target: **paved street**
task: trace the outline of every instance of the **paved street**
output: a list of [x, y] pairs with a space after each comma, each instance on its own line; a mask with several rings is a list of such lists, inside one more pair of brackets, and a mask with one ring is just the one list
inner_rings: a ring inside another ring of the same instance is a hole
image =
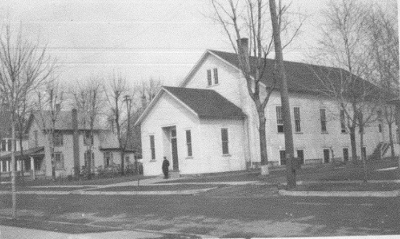
[[[25, 221], [21, 222], [26, 226], [34, 228], [40, 224], [51, 222], [50, 230], [61, 231], [72, 233], [127, 229], [128, 230], [148, 230], [169, 233], [176, 233], [217, 236], [222, 237], [265, 236], [314, 236], [400, 234], [400, 202], [398, 198], [387, 199], [379, 198], [314, 198], [284, 197], [273, 194], [261, 197], [257, 195], [253, 197], [235, 196], [230, 193], [207, 193], [202, 195], [192, 196], [85, 196], [81, 195], [49, 196], [21, 195], [19, 199], [19, 214]], [[7, 195], [2, 195], [0, 215], [9, 215], [10, 201]], [[59, 226], [56, 222], [62, 222]]]
[[[65, 234], [55, 234], [59, 239], [71, 235], [85, 235], [85, 238], [155, 237], [170, 238], [227, 237], [273, 237], [296, 236], [335, 236], [358, 235], [400, 235], [400, 201], [398, 196], [385, 198], [381, 197], [292, 197], [279, 195], [276, 182], [284, 182], [284, 170], [274, 170], [269, 177], [259, 177], [258, 172], [241, 172], [165, 180], [161, 178], [153, 178], [142, 180], [140, 189], [135, 180], [107, 180], [107, 184], [98, 184], [93, 181], [72, 182], [68, 184], [57, 185], [53, 183], [45, 186], [27, 184], [19, 189], [22, 194], [18, 194], [18, 220], [10, 220], [11, 210], [11, 198], [7, 184], [3, 185], [3, 190], [0, 196], [0, 225], [11, 226], [60, 232]], [[334, 170], [328, 166], [301, 169], [298, 176], [299, 180], [322, 180], [319, 184], [309, 185], [311, 190], [337, 190], [345, 186], [345, 190], [364, 188], [376, 191], [379, 195], [379, 190], [391, 190], [399, 188], [397, 168], [391, 169], [393, 162], [372, 162], [368, 171], [371, 179], [390, 180], [390, 184], [384, 183], [360, 184], [356, 182], [344, 184], [325, 184], [326, 180], [358, 180], [363, 176], [359, 174], [360, 168], [338, 168]], [[28, 230], [26, 239], [33, 234]], [[198, 193], [181, 193], [190, 190]], [[8, 232], [14, 231], [7, 227]], [[0, 232], [5, 232], [2, 227]]]

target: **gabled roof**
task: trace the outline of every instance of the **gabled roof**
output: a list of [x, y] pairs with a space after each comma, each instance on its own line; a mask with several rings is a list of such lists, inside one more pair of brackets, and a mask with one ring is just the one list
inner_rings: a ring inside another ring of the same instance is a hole
[[[52, 116], [50, 111], [45, 111], [41, 112], [37, 111], [33, 113], [30, 116], [27, 126], [26, 132], [28, 132], [33, 122], [33, 120], [36, 120], [42, 130], [50, 129]], [[60, 111], [56, 117], [55, 125], [55, 129], [54, 130], [62, 131], [63, 130], [73, 130], [72, 121], [72, 115], [71, 111]], [[78, 115], [78, 130], [90, 130], [90, 127], [89, 122], [84, 123], [82, 119], [81, 120]], [[95, 122], [94, 129], [95, 130], [102, 130], [102, 128], [96, 123]], [[43, 129], [43, 125], [45, 125], [46, 129]]]
[[[293, 92], [311, 94], [326, 94], [329, 87], [334, 87], [339, 90], [341, 82], [343, 82], [345, 78], [349, 76], [349, 72], [340, 68], [330, 67], [290, 61], [284, 61], [286, 77], [287, 77], [287, 83], [289, 92]], [[226, 64], [240, 70], [240, 66], [237, 54], [222, 51], [212, 50], [207, 50], [201, 58], [181, 84], [181, 86], [185, 86], [207, 56], [212, 55], [216, 57]], [[275, 59], [267, 59], [263, 62], [265, 65], [265, 70], [262, 78], [262, 82], [265, 86], [269, 87], [273, 86], [273, 71], [275, 67]], [[380, 90], [376, 86], [360, 78], [353, 75], [356, 86], [351, 88], [360, 90], [366, 86], [373, 89], [374, 95]], [[256, 68], [256, 57], [250, 57], [250, 65], [253, 79], [255, 78]], [[279, 89], [280, 85], [278, 81], [274, 88]], [[350, 95], [358, 92], [349, 92]]]
[[139, 124], [144, 119], [154, 106], [161, 97], [162, 94], [168, 94], [179, 102], [184, 106], [197, 117], [201, 119], [243, 119], [246, 117], [242, 110], [234, 104], [215, 91], [206, 89], [199, 89], [176, 87], [171, 87], [163, 86], [160, 91], [150, 104], [139, 118], [135, 124]]
[[[320, 93], [327, 90], [326, 84], [335, 84], [338, 88], [340, 83], [344, 78], [349, 76], [349, 72], [340, 68], [330, 67], [290, 61], [284, 61], [285, 71], [287, 79], [288, 90], [293, 92], [306, 93]], [[272, 86], [273, 80], [273, 70], [275, 67], [275, 60], [266, 58], [264, 62], [266, 70], [263, 75], [262, 82], [268, 87]], [[240, 69], [239, 61], [237, 55], [238, 54], [212, 50], [209, 51], [215, 55], [239, 69]], [[250, 57], [250, 63], [252, 75], [254, 78], [256, 70], [256, 57]], [[362, 79], [353, 75], [354, 79], [356, 79], [356, 84], [367, 83]], [[275, 87], [279, 90], [279, 83], [277, 83]], [[367, 84], [372, 87], [374, 86], [368, 82]]]
[[199, 118], [218, 119], [243, 119], [245, 116], [241, 109], [225, 98], [214, 90], [202, 89], [183, 88], [177, 87], [162, 87], [177, 98], [190, 108], [196, 113]]

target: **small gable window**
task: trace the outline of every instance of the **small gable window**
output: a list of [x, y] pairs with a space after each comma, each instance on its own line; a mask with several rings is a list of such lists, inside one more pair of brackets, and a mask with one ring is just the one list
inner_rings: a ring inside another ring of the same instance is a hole
[[211, 86], [219, 84], [218, 69], [216, 68], [212, 69], [208, 69], [207, 72], [207, 80], [208, 86]]
[[218, 69], [216, 68], [213, 69], [214, 77], [214, 83], [215, 85], [219, 83], [218, 80]]
[[212, 84], [212, 79], [211, 70], [207, 70], [207, 74], [208, 86], [211, 86]]

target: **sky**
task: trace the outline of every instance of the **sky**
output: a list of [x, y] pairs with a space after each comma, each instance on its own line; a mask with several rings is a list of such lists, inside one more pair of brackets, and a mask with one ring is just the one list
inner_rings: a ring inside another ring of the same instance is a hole
[[[189, 72], [207, 49], [227, 51], [233, 51], [229, 41], [220, 26], [211, 20], [212, 9], [208, 0], [52, 0], [1, 0], [0, 5], [1, 23], [10, 22], [16, 26], [23, 26], [27, 35], [39, 38], [43, 46], [47, 46], [48, 53], [57, 58], [60, 71], [60, 80], [69, 83], [84, 81], [92, 77], [106, 77], [114, 73], [122, 74], [132, 84], [152, 78], [161, 80], [165, 85], [177, 86]], [[320, 11], [327, 4], [328, 0], [293, 0], [291, 7], [294, 11], [303, 13], [307, 18], [301, 30], [301, 34], [296, 40], [286, 51], [284, 56], [285, 60], [300, 61], [306, 60], [310, 48], [316, 43], [318, 28], [321, 21]]]

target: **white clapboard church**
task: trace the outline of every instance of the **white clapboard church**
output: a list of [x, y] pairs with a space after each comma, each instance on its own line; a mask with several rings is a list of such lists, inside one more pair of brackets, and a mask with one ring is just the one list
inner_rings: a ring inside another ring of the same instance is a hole
[[[207, 50], [185, 78], [179, 87], [163, 87], [135, 124], [141, 124], [142, 156], [144, 175], [161, 175], [161, 166], [164, 156], [171, 162], [171, 170], [177, 171], [181, 174], [198, 174], [242, 170], [259, 165], [260, 161], [257, 114], [253, 102], [248, 94], [246, 82], [240, 71], [238, 57], [233, 53], [211, 50]], [[294, 139], [295, 154], [304, 164], [319, 163], [330, 163], [333, 157], [338, 160], [347, 160], [351, 157], [350, 136], [341, 123], [340, 110], [337, 103], [316, 93], [321, 85], [318, 75], [330, 74], [334, 81], [335, 74], [331, 73], [343, 69], [285, 61], [285, 66], [288, 84]], [[266, 108], [266, 127], [268, 159], [271, 165], [285, 165], [285, 151], [280, 94], [278, 90], [273, 92]], [[369, 124], [365, 131], [365, 146], [359, 154], [371, 155], [379, 146], [382, 154], [386, 154], [389, 140], [388, 128], [382, 120]], [[268, 79], [272, 79], [273, 60], [267, 59], [263, 85], [268, 88]], [[256, 60], [251, 58], [250, 64]]]

